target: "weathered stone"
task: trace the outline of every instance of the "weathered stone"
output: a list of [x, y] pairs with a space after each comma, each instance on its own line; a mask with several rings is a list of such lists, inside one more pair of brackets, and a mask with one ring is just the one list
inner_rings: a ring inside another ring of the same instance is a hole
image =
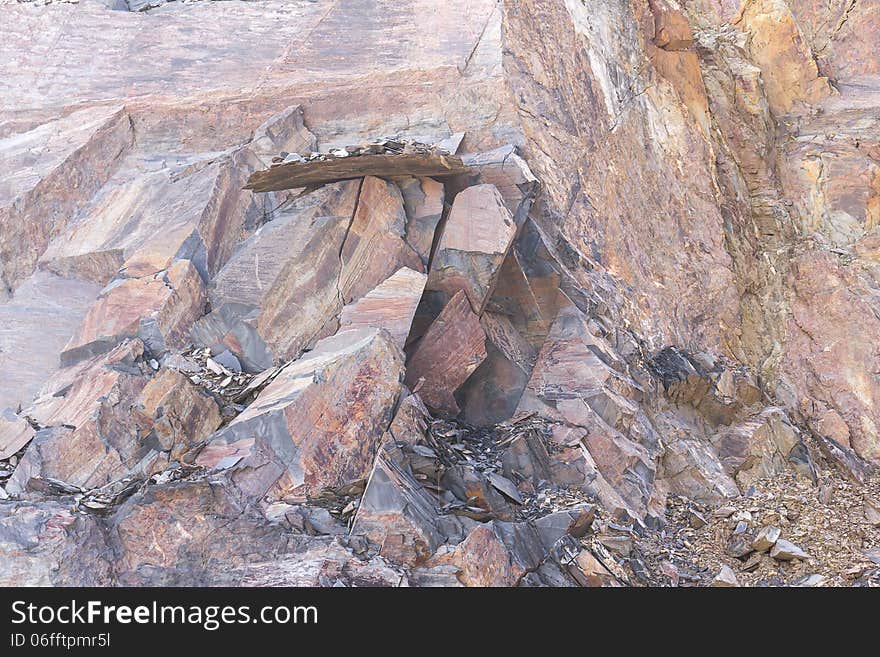
[[436, 228], [442, 217], [445, 197], [444, 184], [431, 178], [404, 177], [393, 179], [402, 193], [406, 215], [406, 241], [417, 253], [426, 269], [430, 261]]
[[371, 473], [351, 531], [352, 535], [364, 535], [380, 546], [379, 554], [395, 562], [413, 565], [426, 560], [443, 542], [444, 538], [437, 525], [438, 519], [436, 504], [430, 495], [413, 477], [403, 452], [391, 444], [386, 444], [379, 452]]
[[451, 299], [460, 289], [465, 292], [474, 312], [480, 315], [494, 289], [500, 269], [511, 245], [517, 229], [510, 212], [505, 206], [503, 199], [495, 186], [486, 184], [469, 187], [456, 196], [433, 259], [426, 289], [442, 294], [445, 299]]
[[764, 526], [757, 534], [751, 546], [757, 551], [764, 552], [771, 549], [776, 543], [780, 537], [782, 531], [778, 528], [773, 526]]
[[790, 561], [795, 559], [808, 560], [813, 558], [797, 546], [786, 540], [782, 539], [778, 539], [769, 553], [774, 559], [786, 561]]
[[[799, 436], [781, 409], [770, 408], [755, 417], [736, 425], [726, 428], [710, 439], [717, 450], [726, 471], [735, 478], [738, 484], [744, 489], [758, 479], [777, 473], [788, 467], [812, 477], [812, 465], [809, 461], [809, 456]], [[807, 459], [806, 463], [798, 459]]]
[[418, 392], [427, 406], [434, 411], [455, 416], [460, 411], [454, 394], [486, 357], [485, 334], [477, 316], [473, 312], [464, 291], [458, 291], [449, 301], [417, 345], [407, 364], [406, 377], [407, 386]]
[[4, 373], [4, 385], [0, 387], [0, 407], [26, 406], [39, 391], [44, 382], [59, 369], [59, 353], [78, 327], [100, 290], [99, 286], [89, 282], [66, 280], [50, 273], [39, 271], [19, 283], [11, 299], [4, 304], [0, 299], [0, 368]]
[[403, 267], [358, 300], [344, 307], [340, 316], [340, 329], [370, 327], [386, 329], [400, 349], [404, 348], [427, 278], [424, 274]]
[[880, 502], [869, 499], [864, 503], [863, 511], [865, 518], [870, 525], [874, 527], [880, 527]]
[[739, 587], [740, 585], [733, 570], [729, 566], [723, 565], [719, 572], [713, 580], [711, 586], [714, 587]]
[[472, 184], [487, 184], [494, 185], [501, 195], [508, 210], [515, 217], [524, 197], [536, 189], [539, 183], [524, 160], [513, 145], [509, 144], [490, 151], [462, 155], [462, 162], [472, 170], [467, 176], [468, 182]]
[[24, 417], [20, 417], [11, 409], [6, 408], [0, 414], [0, 460], [4, 460], [15, 454], [33, 438], [35, 431]]
[[166, 369], [152, 379], [146, 378], [132, 360], [142, 355], [143, 345], [136, 340], [124, 342], [103, 357], [97, 357], [80, 368], [69, 384], [61, 380], [61, 393], [48, 391], [29, 411], [40, 425], [46, 427], [37, 433], [8, 484], [9, 492], [24, 492], [33, 477], [51, 478], [85, 488], [99, 487], [130, 475], [147, 476], [162, 469], [169, 462], [203, 439], [220, 424], [220, 416], [217, 404], [194, 386], [184, 375]]
[[171, 348], [185, 346], [192, 323], [203, 314], [205, 299], [204, 285], [197, 270], [190, 261], [182, 260], [173, 264], [167, 271], [144, 278], [129, 278], [115, 281], [103, 290], [78, 329], [61, 353], [61, 363], [67, 365], [106, 352], [127, 338], [140, 338], [153, 355], [161, 355]]
[[302, 497], [330, 488], [339, 488], [368, 477], [380, 440], [389, 423], [401, 386], [403, 363], [400, 351], [381, 330], [359, 329], [344, 332], [321, 341], [308, 354], [286, 366], [260, 394], [254, 402], [230, 424], [213, 435], [196, 459], [196, 464], [219, 470], [230, 470], [229, 477], [247, 495], [258, 499], [268, 493], [275, 498]]
[[297, 199], [242, 244], [211, 283], [209, 294], [213, 311], [194, 326], [193, 339], [218, 351], [228, 348], [237, 355], [248, 369], [261, 370], [271, 366], [276, 358], [295, 357], [327, 328], [341, 308], [338, 286], [340, 271], [339, 253], [344, 243], [348, 226], [354, 214], [360, 185], [356, 180], [326, 186]]
[[114, 561], [101, 526], [94, 516], [73, 513], [67, 505], [54, 501], [36, 503], [24, 502], [0, 502], [0, 586], [106, 586], [112, 583], [111, 574]]
[[462, 543], [451, 548], [442, 548], [428, 562], [427, 566], [453, 565], [458, 568], [458, 578], [466, 587], [488, 587], [515, 586], [527, 572], [536, 568], [542, 560], [543, 549], [535, 529], [527, 523], [506, 523], [495, 521], [475, 527]]
[[84, 107], [83, 108], [0, 140], [0, 170], [5, 171], [0, 186], [0, 287], [13, 289], [32, 272], [38, 259], [51, 239], [63, 232], [71, 218], [113, 174], [123, 154], [131, 147], [134, 137], [131, 117], [120, 107]]

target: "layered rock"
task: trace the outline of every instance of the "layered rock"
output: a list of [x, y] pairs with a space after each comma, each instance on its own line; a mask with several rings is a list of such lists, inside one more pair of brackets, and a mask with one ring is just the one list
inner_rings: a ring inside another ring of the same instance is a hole
[[368, 477], [382, 435], [389, 424], [400, 391], [403, 368], [402, 356], [387, 334], [379, 329], [362, 328], [343, 332], [321, 341], [307, 355], [285, 367], [263, 391], [252, 405], [229, 425], [211, 437], [196, 459], [197, 465], [222, 470], [231, 469], [230, 478], [246, 495], [258, 498], [268, 494], [277, 499], [285, 497], [302, 498], [329, 489], [342, 489]]

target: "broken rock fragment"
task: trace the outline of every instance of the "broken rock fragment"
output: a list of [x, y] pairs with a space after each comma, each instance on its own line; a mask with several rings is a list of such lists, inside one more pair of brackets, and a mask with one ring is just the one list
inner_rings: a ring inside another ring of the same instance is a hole
[[344, 307], [340, 317], [340, 329], [371, 327], [386, 329], [400, 349], [404, 348], [426, 281], [426, 275], [408, 268], [402, 268], [358, 300]]
[[170, 348], [185, 345], [192, 323], [202, 314], [205, 301], [204, 285], [197, 270], [189, 260], [179, 260], [167, 270], [150, 276], [117, 280], [104, 289], [61, 354], [62, 364], [67, 365], [108, 351], [127, 338], [140, 338], [153, 354], [161, 355]]
[[460, 290], [464, 290], [475, 313], [481, 314], [496, 284], [499, 272], [517, 231], [516, 225], [500, 194], [494, 185], [484, 184], [466, 188], [456, 196], [433, 259], [426, 289], [440, 293], [446, 299], [450, 299]]
[[270, 492], [277, 500], [286, 496], [303, 498], [326, 489], [340, 488], [366, 478], [370, 472], [380, 439], [389, 424], [400, 389], [403, 372], [403, 357], [385, 331], [362, 328], [343, 332], [318, 342], [313, 350], [285, 367], [248, 408], [226, 427], [214, 434], [195, 460], [197, 465], [219, 469], [231, 469], [230, 478], [246, 495], [259, 498]]
[[434, 411], [454, 415], [460, 410], [453, 394], [467, 379], [486, 357], [485, 333], [477, 317], [472, 310], [464, 291], [458, 291], [450, 300], [422, 338], [408, 362], [406, 374], [407, 386], [418, 392], [427, 406]]
[[29, 442], [34, 435], [35, 431], [27, 421], [26, 419], [15, 414], [12, 409], [4, 409], [0, 414], [0, 460], [8, 459], [16, 453]]

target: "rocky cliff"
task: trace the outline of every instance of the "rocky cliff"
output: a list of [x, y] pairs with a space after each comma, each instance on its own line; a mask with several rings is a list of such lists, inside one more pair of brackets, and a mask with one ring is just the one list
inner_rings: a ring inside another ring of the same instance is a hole
[[866, 0], [561, 0], [231, 1], [1, 2], [0, 81], [0, 583], [7, 585], [615, 586], [628, 585], [877, 585], [880, 581], [880, 61], [880, 4]]

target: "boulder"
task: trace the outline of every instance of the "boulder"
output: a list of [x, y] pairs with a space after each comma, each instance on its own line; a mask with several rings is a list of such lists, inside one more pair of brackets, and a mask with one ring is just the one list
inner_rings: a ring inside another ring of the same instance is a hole
[[230, 470], [229, 477], [248, 497], [260, 498], [268, 493], [276, 499], [287, 498], [303, 499], [327, 489], [338, 489], [366, 479], [369, 474], [382, 436], [390, 423], [401, 388], [403, 361], [401, 353], [384, 330], [363, 328], [343, 332], [318, 342], [312, 351], [283, 368], [250, 406], [228, 425], [210, 437], [195, 464], [218, 470]]

